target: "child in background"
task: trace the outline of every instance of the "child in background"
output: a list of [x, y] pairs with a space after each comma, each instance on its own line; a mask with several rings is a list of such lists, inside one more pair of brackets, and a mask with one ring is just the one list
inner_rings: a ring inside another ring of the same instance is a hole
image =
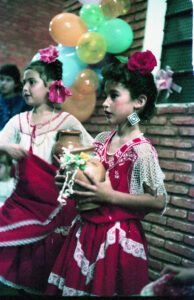
[[19, 113], [27, 110], [31, 110], [32, 107], [26, 104], [25, 100], [22, 95], [22, 84], [20, 78], [20, 74], [19, 70], [16, 65], [10, 64], [5, 64], [0, 67], [0, 130], [1, 130], [10, 118]]
[[[72, 226], [50, 274], [46, 294], [51, 295], [76, 296], [91, 295], [100, 296], [137, 295], [148, 282], [148, 254], [147, 245], [141, 221], [148, 212], [162, 212], [165, 206], [166, 192], [164, 185], [164, 175], [160, 168], [156, 151], [149, 140], [143, 136], [139, 125], [139, 121], [149, 120], [154, 110], [157, 91], [151, 72], [156, 64], [156, 59], [150, 51], [133, 53], [127, 64], [115, 63], [105, 66], [102, 70], [105, 99], [103, 106], [108, 123], [116, 127], [112, 132], [103, 132], [96, 137], [96, 155], [107, 170], [105, 181], [100, 183], [88, 172], [84, 172], [93, 184], [89, 184], [75, 180], [85, 191], [74, 191], [74, 194], [80, 198], [80, 203], [98, 203], [102, 207], [88, 211], [81, 211], [72, 223]], [[60, 176], [56, 176], [56, 184], [60, 187]]]
[[10, 171], [12, 164], [12, 160], [7, 154], [3, 153], [1, 154], [0, 152], [0, 206], [2, 206], [7, 198], [10, 196], [13, 190], [14, 186], [14, 180], [11, 176], [10, 178]]
[[62, 129], [73, 129], [81, 131], [81, 139], [84, 146], [92, 145], [93, 139], [78, 120], [68, 113], [61, 110], [61, 103], [65, 101], [65, 98], [71, 96], [70, 91], [63, 85], [62, 78], [62, 64], [57, 58], [59, 54], [54, 46], [50, 46], [49, 48], [40, 50], [40, 60], [30, 63], [25, 69], [23, 83], [23, 93], [27, 103], [33, 107], [33, 110], [24, 112], [11, 118], [0, 133], [0, 150], [8, 154], [12, 159], [16, 160], [15, 171], [16, 188], [11, 197], [6, 200], [4, 205], [0, 209], [0, 282], [14, 288], [21, 289], [31, 293], [43, 293], [47, 284], [48, 277], [54, 262], [73, 218], [75, 217], [76, 213], [71, 200], [69, 205], [63, 206], [57, 201], [58, 193], [54, 178], [57, 169], [52, 163], [52, 149], [56, 142], [57, 132]]

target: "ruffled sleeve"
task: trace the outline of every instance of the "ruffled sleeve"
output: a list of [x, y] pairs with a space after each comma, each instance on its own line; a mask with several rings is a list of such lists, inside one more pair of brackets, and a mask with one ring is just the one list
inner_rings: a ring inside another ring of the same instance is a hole
[[153, 146], [148, 143], [142, 143], [142, 144], [135, 146], [134, 149], [137, 154], [137, 159], [133, 172], [131, 184], [131, 193], [137, 194], [139, 189], [143, 194], [144, 192], [144, 184], [145, 184], [151, 188], [152, 190], [156, 191], [157, 195], [165, 195], [166, 201], [166, 205], [168, 199], [167, 194], [164, 183], [165, 176], [160, 167], [157, 153]]
[[19, 143], [20, 138], [19, 131], [20, 133], [19, 122], [19, 115], [15, 115], [17, 116], [12, 117], [6, 124], [0, 133], [0, 143], [4, 143], [2, 144], [9, 143]]

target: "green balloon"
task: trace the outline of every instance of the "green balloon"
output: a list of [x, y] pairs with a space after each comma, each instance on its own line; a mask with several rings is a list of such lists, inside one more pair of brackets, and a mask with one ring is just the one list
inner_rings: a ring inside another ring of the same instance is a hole
[[80, 11], [80, 17], [85, 24], [89, 27], [94, 27], [98, 25], [103, 21], [104, 17], [104, 16], [101, 9], [98, 5], [93, 4], [89, 4], [87, 5], [83, 5]]
[[133, 32], [129, 24], [121, 19], [117, 18], [115, 18], [106, 21], [100, 24], [97, 28], [96, 32], [97, 32], [103, 36], [106, 42], [107, 48], [107, 52], [112, 53], [120, 53], [128, 49], [132, 43], [133, 39]]

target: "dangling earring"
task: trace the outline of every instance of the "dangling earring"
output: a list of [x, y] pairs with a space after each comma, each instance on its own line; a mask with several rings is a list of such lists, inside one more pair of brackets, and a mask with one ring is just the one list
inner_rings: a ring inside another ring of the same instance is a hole
[[127, 117], [127, 118], [131, 126], [132, 126], [138, 123], [139, 121], [140, 123], [140, 119], [136, 112], [134, 112]]

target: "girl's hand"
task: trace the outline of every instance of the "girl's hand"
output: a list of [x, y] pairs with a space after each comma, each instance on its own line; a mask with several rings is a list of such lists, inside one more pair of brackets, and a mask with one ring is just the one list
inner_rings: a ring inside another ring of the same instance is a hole
[[56, 176], [55, 177], [55, 183], [59, 190], [61, 190], [63, 186], [65, 179], [65, 175], [63, 175], [57, 172]]
[[13, 159], [15, 160], [19, 160], [26, 156], [29, 156], [29, 152], [22, 146], [17, 144], [9, 144], [5, 146], [4, 145], [4, 149], [9, 156]]
[[91, 182], [93, 184], [88, 184], [79, 180], [75, 179], [75, 183], [79, 185], [85, 189], [85, 191], [82, 191], [74, 190], [74, 194], [80, 196], [79, 199], [79, 204], [95, 202], [102, 203], [111, 203], [112, 196], [111, 198], [111, 196], [114, 192], [114, 191], [111, 184], [108, 171], [106, 172], [105, 181], [101, 182], [95, 179], [95, 177], [88, 172], [86, 170], [84, 173], [88, 178]]

